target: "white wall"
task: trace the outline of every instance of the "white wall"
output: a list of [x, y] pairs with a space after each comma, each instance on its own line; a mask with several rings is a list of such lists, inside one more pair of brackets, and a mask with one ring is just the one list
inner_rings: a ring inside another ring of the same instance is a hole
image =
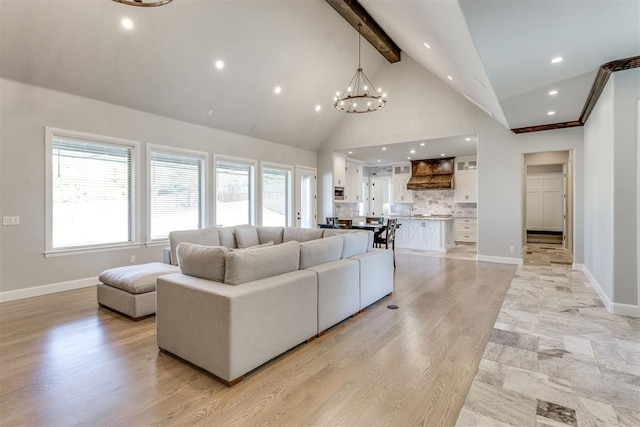
[[[330, 176], [332, 165], [331, 150], [353, 148], [459, 135], [478, 134], [478, 186], [479, 192], [478, 215], [478, 253], [481, 258], [517, 262], [521, 259], [523, 199], [522, 178], [523, 170], [522, 153], [575, 150], [576, 175], [582, 177], [583, 129], [576, 128], [517, 135], [506, 129], [435, 76], [405, 56], [400, 63], [384, 65], [372, 80], [388, 92], [389, 103], [381, 111], [370, 114], [347, 115], [331, 135], [319, 153], [319, 176]], [[574, 221], [577, 228], [582, 228], [582, 179], [576, 181], [576, 196]], [[332, 203], [327, 203], [330, 198], [331, 188], [326, 185], [327, 180], [321, 182], [321, 216], [331, 216]], [[581, 232], [575, 234], [576, 262], [581, 262], [582, 252]], [[509, 251], [512, 245], [515, 252]]]
[[640, 96], [640, 68], [613, 73], [585, 127], [585, 220], [584, 225], [585, 247], [584, 267], [598, 287], [608, 309], [616, 313], [640, 316], [637, 261], [638, 257], [638, 177], [640, 165], [638, 158], [638, 100]]
[[[146, 175], [145, 158], [146, 142], [291, 165], [317, 166], [317, 153], [223, 131], [195, 125], [114, 105], [0, 78], [1, 105], [0, 110], [0, 155], [0, 204], [2, 215], [19, 215], [21, 220], [20, 226], [5, 226], [0, 229], [0, 260], [2, 267], [0, 274], [0, 291], [9, 291], [97, 276], [103, 269], [129, 264], [130, 256], [135, 255], [138, 263], [161, 260], [161, 247], [117, 250], [45, 259], [43, 255], [45, 240], [45, 180], [44, 171], [45, 155], [44, 128], [48, 126], [140, 141], [141, 170], [139, 176], [144, 180]], [[141, 218], [146, 218], [146, 191], [143, 184], [140, 189], [142, 204]], [[208, 220], [211, 225], [214, 217], [210, 213]], [[209, 207], [212, 212], [213, 200]]]

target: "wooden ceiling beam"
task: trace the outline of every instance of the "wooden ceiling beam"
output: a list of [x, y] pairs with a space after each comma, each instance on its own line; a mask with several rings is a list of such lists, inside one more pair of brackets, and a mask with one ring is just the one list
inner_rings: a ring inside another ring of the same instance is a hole
[[375, 48], [391, 63], [399, 62], [401, 59], [401, 50], [369, 14], [357, 0], [325, 0], [330, 5], [350, 24], [357, 30], [360, 23], [362, 24], [361, 35]]

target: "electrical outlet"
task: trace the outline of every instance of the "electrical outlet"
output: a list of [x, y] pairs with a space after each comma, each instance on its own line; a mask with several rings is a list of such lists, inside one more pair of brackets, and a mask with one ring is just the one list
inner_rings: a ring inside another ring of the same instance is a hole
[[510, 252], [515, 252], [515, 246], [511, 245], [513, 246], [510, 246]]
[[134, 264], [136, 260], [136, 257], [135, 256], [131, 256], [130, 259], [131, 264]]
[[15, 225], [19, 225], [20, 223], [20, 217], [18, 216], [3, 216], [3, 224], [4, 226]]

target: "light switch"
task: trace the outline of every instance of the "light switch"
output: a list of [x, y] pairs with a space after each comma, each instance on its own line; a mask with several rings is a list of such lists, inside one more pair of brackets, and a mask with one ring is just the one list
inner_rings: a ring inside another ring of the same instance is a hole
[[19, 225], [20, 223], [20, 217], [18, 216], [3, 216], [3, 224], [4, 226], [11, 225]]

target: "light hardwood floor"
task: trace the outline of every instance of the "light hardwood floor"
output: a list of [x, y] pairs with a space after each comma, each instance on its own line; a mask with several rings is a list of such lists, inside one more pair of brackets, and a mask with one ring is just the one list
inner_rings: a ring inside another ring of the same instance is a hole
[[[146, 425], [150, 424], [265, 425], [454, 425], [473, 379], [500, 307], [515, 271], [515, 266], [398, 254], [394, 294], [355, 317], [348, 319], [310, 343], [301, 345], [250, 373], [236, 386], [228, 389], [204, 372], [168, 354], [159, 352], [155, 344], [155, 317], [133, 322], [113, 312], [96, 307], [94, 287], [19, 301], [0, 304], [0, 425]], [[386, 305], [398, 304], [399, 310], [389, 310]]]

